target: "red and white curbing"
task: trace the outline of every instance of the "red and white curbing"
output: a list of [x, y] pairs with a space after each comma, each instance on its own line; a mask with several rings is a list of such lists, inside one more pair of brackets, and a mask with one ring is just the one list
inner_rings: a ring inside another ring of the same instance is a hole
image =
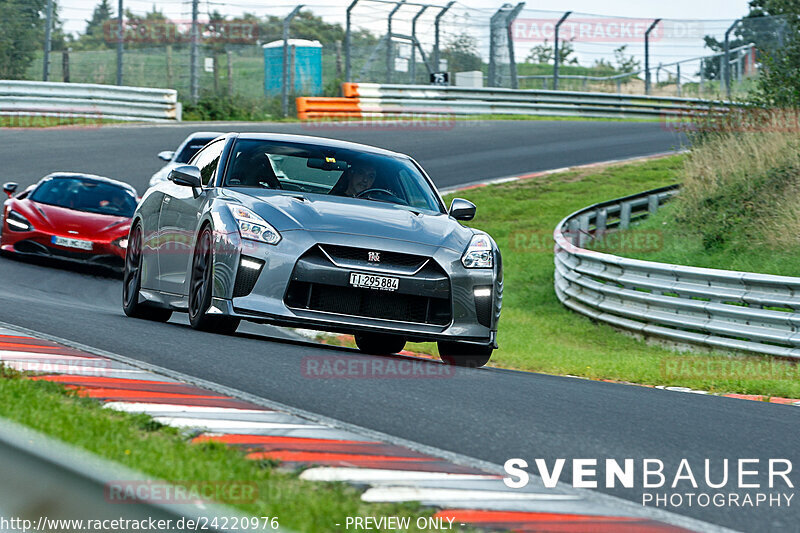
[[604, 499], [564, 489], [546, 489], [535, 477], [525, 489], [509, 490], [497, 473], [465, 465], [399, 445], [228, 396], [125, 363], [12, 330], [0, 328], [0, 362], [12, 368], [45, 372], [30, 379], [55, 382], [77, 390], [78, 394], [104, 402], [107, 409], [148, 414], [162, 424], [199, 431], [193, 442], [215, 441], [238, 447], [252, 460], [274, 460], [289, 468], [305, 468], [300, 477], [304, 480], [349, 482], [365, 488], [361, 498], [367, 502], [419, 502], [439, 509], [434, 516], [474, 527], [530, 532], [537, 531], [579, 532], [588, 531], [670, 533], [708, 529], [695, 524], [691, 530], [655, 518], [652, 510], [631, 505], [615, 505]]

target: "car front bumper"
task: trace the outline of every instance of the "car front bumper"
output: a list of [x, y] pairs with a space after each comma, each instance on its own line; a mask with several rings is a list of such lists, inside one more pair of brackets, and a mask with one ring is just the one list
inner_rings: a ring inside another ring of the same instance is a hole
[[[277, 246], [240, 240], [237, 233], [218, 233], [216, 240], [214, 298], [211, 312], [233, 316], [252, 321], [348, 333], [371, 332], [401, 335], [412, 341], [460, 341], [496, 346], [496, 334], [502, 298], [502, 268], [498, 251], [494, 267], [490, 269], [465, 269], [461, 263], [462, 251], [398, 240], [320, 231], [293, 230], [285, 232]], [[318, 252], [318, 246], [377, 251], [382, 254], [401, 254], [425, 258], [429, 261], [417, 271], [393, 269], [391, 265], [365, 267], [360, 265], [342, 264]], [[395, 292], [354, 288], [349, 285], [350, 272], [371, 274], [399, 278], [399, 286]], [[242, 258], [262, 264], [256, 277], [242, 266]], [[306, 297], [298, 298], [294, 293], [298, 284], [314, 285]], [[249, 284], [247, 294], [240, 296], [244, 277]]]

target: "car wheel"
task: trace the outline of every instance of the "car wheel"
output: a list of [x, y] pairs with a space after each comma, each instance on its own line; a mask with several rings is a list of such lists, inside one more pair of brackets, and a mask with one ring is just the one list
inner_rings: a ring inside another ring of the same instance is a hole
[[139, 302], [141, 282], [143, 256], [142, 231], [141, 226], [137, 224], [132, 230], [129, 245], [127, 249], [123, 274], [123, 310], [128, 317], [144, 319], [153, 321], [164, 322], [168, 321], [172, 314], [171, 310], [147, 305]]
[[189, 291], [189, 316], [191, 327], [198, 330], [224, 334], [234, 334], [240, 323], [240, 319], [231, 317], [208, 315], [207, 312], [211, 304], [213, 289], [213, 267], [212, 234], [210, 227], [205, 227], [198, 239], [193, 258]]
[[406, 342], [404, 337], [388, 334], [355, 334], [355, 340], [359, 350], [365, 353], [373, 355], [387, 355], [399, 353], [404, 347]]
[[493, 347], [459, 342], [438, 342], [440, 357], [446, 364], [458, 366], [476, 368], [484, 366], [490, 359], [493, 351]]

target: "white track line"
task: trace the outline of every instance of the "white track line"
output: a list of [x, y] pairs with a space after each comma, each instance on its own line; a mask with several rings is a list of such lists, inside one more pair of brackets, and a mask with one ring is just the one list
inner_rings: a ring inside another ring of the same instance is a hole
[[303, 471], [299, 477], [304, 480], [328, 482], [339, 481], [359, 483], [376, 483], [392, 481], [441, 481], [494, 480], [498, 480], [500, 476], [472, 474], [459, 474], [436, 472], [359, 468], [316, 467]]
[[[162, 424], [180, 428], [204, 428], [215, 431], [253, 429], [257, 430], [262, 429], [303, 429], [320, 428], [323, 426], [318, 426], [307, 424], [275, 423], [271, 422], [256, 422], [225, 420], [188, 418], [178, 417], [157, 417], [153, 419]], [[280, 416], [285, 416], [282, 412]]]
[[410, 486], [383, 486], [370, 488], [363, 493], [361, 499], [366, 502], [378, 503], [418, 501], [422, 502], [443, 501], [453, 502], [458, 501], [558, 501], [573, 501], [583, 499], [576, 495], [535, 493], [483, 490], [464, 490], [444, 488], [421, 488]]
[[227, 408], [200, 406], [169, 404], [141, 403], [130, 402], [107, 402], [104, 407], [118, 411], [142, 413], [148, 414], [165, 413], [200, 413], [212, 415], [221, 414], [265, 414], [275, 412], [270, 410]]
[[10, 351], [0, 350], [0, 360], [11, 359], [17, 360], [22, 359], [38, 360], [43, 359], [57, 361], [62, 360], [67, 361], [107, 361], [110, 365], [111, 361], [100, 357], [88, 357], [69, 355], [65, 355], [54, 353], [28, 352], [24, 351]]

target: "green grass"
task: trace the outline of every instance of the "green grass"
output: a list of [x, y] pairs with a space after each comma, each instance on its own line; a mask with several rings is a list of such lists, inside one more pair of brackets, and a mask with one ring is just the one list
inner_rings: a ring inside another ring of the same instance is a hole
[[88, 116], [86, 117], [56, 117], [37, 115], [26, 115], [24, 116], [0, 116], [0, 128], [40, 128], [66, 126], [70, 126], [87, 128], [98, 127], [102, 125], [120, 123], [121, 121]]
[[655, 215], [628, 231], [631, 235], [660, 233], [664, 245], [658, 250], [636, 251], [626, 254], [630, 257], [647, 260], [702, 267], [790, 276], [800, 276], [800, 248], [794, 247], [778, 248], [745, 239], [735, 239], [709, 249], [704, 243], [704, 235], [694, 229], [673, 223], [677, 206], [667, 204]]
[[[697, 352], [682, 353], [636, 339], [566, 309], [556, 298], [553, 287], [552, 230], [564, 216], [590, 204], [678, 182], [681, 176], [685, 155], [655, 160], [561, 173], [538, 178], [459, 192], [452, 196], [464, 197], [478, 205], [478, 213], [472, 225], [488, 232], [495, 238], [502, 252], [505, 276], [504, 304], [498, 335], [500, 348], [493, 356], [491, 365], [553, 374], [581, 376], [594, 379], [610, 379], [646, 384], [677, 385], [719, 392], [731, 392], [777, 396], [800, 397], [800, 383], [793, 364], [774, 363], [779, 366], [767, 378], [757, 379], [755, 374], [739, 371], [753, 365], [773, 364], [770, 359]], [[689, 371], [674, 372], [675, 364], [694, 361], [705, 363], [728, 362], [733, 370], [696, 373]], [[683, 244], [676, 240], [674, 247], [678, 250]], [[691, 260], [690, 248], [685, 259]]]
[[219, 443], [190, 444], [188, 435], [176, 429], [160, 425], [145, 415], [124, 413], [103, 409], [98, 401], [79, 397], [58, 384], [23, 379], [23, 375], [0, 365], [0, 415], [88, 451], [159, 479], [175, 482], [193, 482], [218, 481], [255, 483], [258, 490], [253, 502], [232, 506], [252, 516], [278, 516], [281, 526], [304, 532], [327, 532], [342, 531], [335, 523], [343, 524], [347, 516], [409, 516], [413, 525], [416, 517], [430, 515], [433, 511], [414, 504], [368, 504], [360, 500], [360, 490], [343, 483], [322, 483], [301, 481], [296, 472], [279, 471], [272, 462], [246, 460], [242, 452]]

